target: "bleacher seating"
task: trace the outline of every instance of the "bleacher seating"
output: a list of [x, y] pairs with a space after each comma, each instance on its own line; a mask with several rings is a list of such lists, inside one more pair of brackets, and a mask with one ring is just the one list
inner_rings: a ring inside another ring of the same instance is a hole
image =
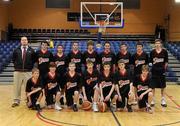
[[180, 60], [180, 42], [170, 42], [166, 44], [167, 49], [179, 60]]

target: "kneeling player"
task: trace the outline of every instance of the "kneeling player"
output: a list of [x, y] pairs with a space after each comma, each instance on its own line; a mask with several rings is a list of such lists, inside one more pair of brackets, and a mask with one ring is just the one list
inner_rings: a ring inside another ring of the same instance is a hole
[[35, 68], [32, 71], [32, 78], [31, 78], [27, 81], [26, 90], [26, 94], [28, 102], [27, 104], [28, 108], [30, 108], [38, 110], [38, 111], [41, 110], [40, 106], [40, 102], [42, 98], [42, 84], [39, 77], [39, 69]]
[[[110, 106], [112, 110], [115, 111], [116, 111], [116, 103], [118, 96], [114, 90], [115, 87], [113, 83], [113, 75], [110, 71], [111, 65], [110, 67], [110, 63], [106, 62], [103, 65], [103, 69], [102, 74], [101, 74], [99, 83], [100, 87], [101, 97], [101, 101], [103, 101], [108, 104], [107, 105], [109, 108]], [[112, 102], [111, 106], [110, 105], [110, 101]]]
[[118, 94], [118, 98], [117, 105], [118, 110], [120, 110], [124, 109], [126, 102], [126, 97], [127, 99], [127, 106], [128, 112], [132, 112], [132, 108], [131, 106], [134, 96], [133, 89], [133, 85], [132, 85], [130, 71], [126, 70], [125, 68], [125, 64], [123, 60], [119, 60], [118, 63], [118, 65], [119, 71], [116, 72], [114, 76], [114, 80], [116, 85], [116, 89]]
[[83, 77], [83, 83], [82, 90], [83, 92], [84, 100], [88, 100], [88, 101], [92, 102], [92, 97], [93, 99], [93, 104], [92, 108], [94, 112], [97, 112], [98, 111], [98, 107], [97, 104], [99, 95], [98, 80], [99, 74], [97, 70], [93, 69], [93, 65], [94, 65], [92, 61], [90, 60], [88, 60], [86, 66], [87, 64], [87, 70], [84, 72]]
[[137, 91], [138, 99], [139, 108], [141, 109], [146, 107], [147, 111], [150, 113], [152, 113], [153, 112], [150, 106], [151, 102], [152, 102], [153, 96], [152, 90], [149, 86], [150, 84], [149, 69], [147, 65], [143, 65], [142, 68], [142, 74], [141, 74], [135, 78], [134, 83], [135, 84], [133, 84]]
[[68, 71], [65, 75], [65, 84], [66, 90], [65, 88], [66, 103], [68, 107], [72, 107], [74, 111], [78, 111], [77, 103], [79, 98], [79, 92], [81, 88], [81, 77], [79, 73], [75, 72], [76, 67], [74, 62], [70, 62], [69, 64]]
[[[45, 92], [47, 107], [50, 108], [54, 108], [59, 111], [60, 110], [62, 109], [59, 102], [60, 101], [60, 97], [61, 93], [60, 92], [60, 87], [61, 89], [64, 87], [60, 86], [59, 76], [56, 72], [56, 64], [52, 62], [51, 62], [49, 67], [49, 71], [47, 75], [46, 74], [44, 78], [45, 80], [44, 79], [45, 85]], [[54, 95], [55, 97], [55, 106], [54, 103]]]

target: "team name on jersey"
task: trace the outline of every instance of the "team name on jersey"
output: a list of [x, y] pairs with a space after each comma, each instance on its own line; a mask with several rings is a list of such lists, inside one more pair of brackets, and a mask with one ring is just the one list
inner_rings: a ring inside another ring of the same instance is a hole
[[42, 57], [37, 60], [39, 60], [39, 64], [40, 64], [44, 63], [49, 62], [49, 58], [42, 58]]
[[65, 65], [65, 62], [63, 61], [57, 61], [56, 64], [57, 62], [57, 67], [64, 65]]
[[154, 59], [153, 57], [153, 64], [164, 62], [164, 58], [159, 58], [155, 57]]
[[70, 85], [68, 85], [67, 89], [69, 89], [77, 86], [77, 82], [71, 83], [70, 81]]
[[93, 77], [90, 78], [86, 80], [92, 82], [93, 82], [97, 80], [97, 77], [91, 78]]
[[76, 63], [80, 63], [81, 61], [81, 59], [72, 58], [71, 61], [72, 62]]
[[141, 65], [145, 63], [145, 60], [136, 60], [137, 62], [136, 66]]
[[94, 58], [86, 58], [86, 62], [90, 60], [90, 61], [95, 62], [96, 59]]
[[145, 86], [139, 85], [137, 86], [138, 92], [141, 91], [148, 90], [148, 86]]
[[124, 63], [129, 63], [129, 59], [120, 59], [123, 60]]
[[121, 80], [117, 83], [119, 83], [119, 86], [120, 88], [126, 85], [130, 84], [130, 80]]
[[113, 61], [112, 60], [112, 58], [110, 57], [107, 58], [105, 57], [102, 58], [102, 63], [109, 62]]
[[102, 84], [101, 82], [102, 88], [104, 88], [110, 86], [112, 86], [112, 82], [103, 82]]

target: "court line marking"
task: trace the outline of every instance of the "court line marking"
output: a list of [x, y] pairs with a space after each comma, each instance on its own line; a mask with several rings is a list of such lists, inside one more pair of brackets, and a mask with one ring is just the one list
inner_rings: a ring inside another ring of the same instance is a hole
[[174, 100], [173, 100], [171, 96], [170, 96], [166, 93], [164, 94], [178, 107], [176, 108], [180, 108], [180, 105]]
[[122, 126], [119, 121], [117, 117], [114, 112], [110, 109], [111, 112], [118, 126]]
[[166, 124], [154, 125], [152, 126], [166, 126], [176, 124], [180, 123], [180, 121], [175, 121], [177, 122], [168, 123]]

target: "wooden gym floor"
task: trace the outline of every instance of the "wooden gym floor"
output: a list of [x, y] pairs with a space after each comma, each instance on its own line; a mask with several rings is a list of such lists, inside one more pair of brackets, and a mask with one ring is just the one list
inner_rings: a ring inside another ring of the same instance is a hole
[[25, 100], [22, 100], [21, 104], [20, 106], [15, 108], [11, 108], [12, 98], [12, 85], [0, 85], [0, 126], [170, 126], [180, 126], [180, 90], [179, 85], [168, 85], [166, 93], [166, 97], [168, 106], [167, 108], [162, 108], [160, 105], [160, 90], [156, 90], [156, 101], [155, 112], [152, 114], [147, 113], [136, 110], [132, 113], [124, 112], [117, 112], [113, 113], [109, 111], [110, 112], [102, 113], [96, 113], [88, 111], [79, 110], [79, 112], [74, 112], [71, 110], [65, 109], [59, 112], [52, 109], [53, 110], [44, 110], [40, 113], [39, 114], [32, 110], [28, 110], [25, 105]]

